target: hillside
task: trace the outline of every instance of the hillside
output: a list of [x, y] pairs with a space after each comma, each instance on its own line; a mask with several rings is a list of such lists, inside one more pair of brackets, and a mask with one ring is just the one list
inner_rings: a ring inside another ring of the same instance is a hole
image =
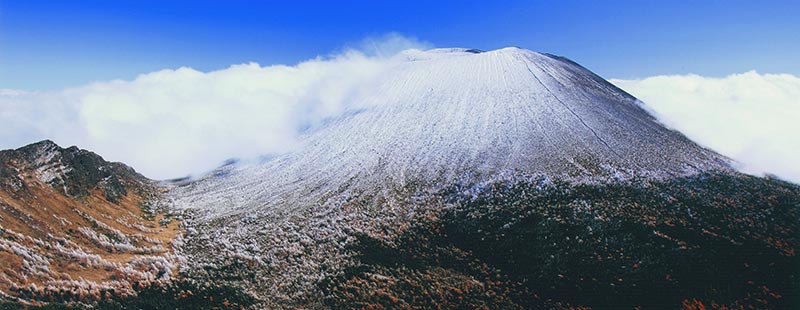
[[153, 204], [160, 193], [154, 183], [123, 164], [107, 162], [94, 153], [73, 147], [62, 148], [50, 141], [43, 141], [14, 150], [0, 151], [0, 289], [0, 294], [10, 299], [36, 303], [36, 301], [90, 301], [102, 298], [134, 295], [137, 288], [170, 279], [175, 272], [177, 260], [173, 255], [172, 245], [179, 232], [179, 223]]
[[800, 304], [800, 233], [800, 186], [779, 181], [742, 175], [707, 174], [666, 181], [579, 185], [524, 182], [510, 184], [495, 184], [474, 195], [451, 189], [440, 197], [446, 207], [391, 238], [359, 233], [349, 249], [354, 252], [355, 262], [340, 274], [322, 281], [325, 303], [335, 309], [406, 309], [419, 308], [482, 309], [797, 309]]

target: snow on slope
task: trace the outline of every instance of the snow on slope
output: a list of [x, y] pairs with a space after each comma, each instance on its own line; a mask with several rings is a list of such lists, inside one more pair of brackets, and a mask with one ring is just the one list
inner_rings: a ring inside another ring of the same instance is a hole
[[635, 177], [660, 179], [712, 170], [729, 170], [726, 160], [660, 125], [638, 105], [637, 100], [569, 60], [515, 48], [485, 52], [461, 49], [408, 51], [399, 56], [405, 59], [354, 98], [351, 112], [308, 134], [298, 150], [265, 161], [244, 165], [227, 165], [199, 180], [175, 185], [168, 195], [176, 206], [193, 210], [185, 221], [187, 232], [181, 252], [187, 260], [184, 270], [193, 277], [219, 282], [221, 278], [230, 277], [230, 285], [242, 287], [263, 302], [262, 308], [323, 308], [319, 282], [340, 272], [353, 259], [346, 247], [355, 242], [354, 231], [387, 240], [411, 224], [432, 216], [445, 205], [434, 193], [453, 184], [474, 190], [492, 181], [559, 179], [570, 182], [608, 182]]
[[189, 186], [176, 189], [177, 203], [183, 207], [204, 209], [216, 214], [253, 210], [279, 202], [291, 202], [292, 209], [318, 202], [321, 197], [351, 191], [378, 190], [419, 181], [443, 186], [455, 183], [475, 184], [486, 181], [527, 176], [543, 176], [576, 182], [601, 181], [630, 178], [635, 176], [659, 178], [691, 174], [712, 169], [727, 169], [727, 164], [722, 157], [693, 143], [679, 133], [665, 128], [639, 106], [636, 99], [580, 66], [564, 58], [516, 48], [506, 48], [487, 52], [461, 49], [408, 50], [399, 56], [406, 59], [352, 101], [358, 109], [309, 134], [297, 151], [260, 165], [229, 169], [224, 175], [214, 174]]

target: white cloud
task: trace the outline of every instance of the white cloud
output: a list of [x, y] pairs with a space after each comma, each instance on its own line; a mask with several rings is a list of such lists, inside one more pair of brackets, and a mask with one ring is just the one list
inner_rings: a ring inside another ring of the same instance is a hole
[[743, 171], [757, 175], [770, 173], [800, 184], [800, 78], [786, 74], [762, 74], [752, 71], [720, 78], [712, 78], [695, 75], [656, 76], [638, 80], [610, 80], [615, 84], [645, 102], [646, 106], [665, 124], [682, 132], [692, 139], [738, 161]]
[[368, 37], [356, 43], [346, 46], [345, 50], [358, 50], [370, 56], [385, 57], [390, 57], [408, 49], [429, 49], [433, 47], [431, 43], [412, 37], [404, 36], [397, 33], [389, 33], [384, 35], [376, 37]]
[[220, 71], [202, 72], [189, 68], [158, 71], [141, 75], [131, 81], [120, 80], [95, 83], [77, 88], [54, 92], [30, 92], [0, 90], [0, 148], [12, 148], [46, 138], [51, 139], [62, 145], [75, 145], [92, 150], [111, 160], [125, 162], [151, 178], [169, 178], [199, 173], [213, 168], [227, 158], [252, 156], [289, 151], [304, 129], [318, 125], [327, 118], [335, 117], [348, 108], [348, 97], [366, 88], [374, 77], [398, 62], [392, 55], [403, 49], [428, 47], [426, 43], [394, 34], [367, 39], [334, 55], [309, 60], [293, 66], [278, 65], [262, 66], [254, 63], [235, 65]]
[[[291, 66], [282, 65], [262, 66], [254, 63], [235, 65], [223, 70], [202, 73], [189, 67], [143, 74], [130, 81], [107, 81], [55, 92], [34, 92], [0, 90], [0, 149], [13, 148], [43, 139], [52, 139], [62, 145], [75, 145], [95, 151], [110, 160], [125, 162], [151, 178], [170, 178], [199, 173], [213, 168], [226, 159], [234, 157], [246, 158], [290, 150], [306, 128], [317, 126], [327, 118], [336, 117], [348, 108], [349, 98], [367, 90], [374, 78], [401, 61], [393, 55], [408, 48], [429, 48], [430, 44], [395, 34], [376, 38], [368, 38], [327, 57], [319, 57]], [[790, 75], [765, 75], [749, 72], [721, 78], [709, 78], [695, 75], [654, 77], [638, 80], [611, 80], [617, 85], [641, 99], [661, 121], [699, 142], [741, 162], [745, 171], [756, 174], [771, 173], [800, 183], [800, 138], [800, 78]]]

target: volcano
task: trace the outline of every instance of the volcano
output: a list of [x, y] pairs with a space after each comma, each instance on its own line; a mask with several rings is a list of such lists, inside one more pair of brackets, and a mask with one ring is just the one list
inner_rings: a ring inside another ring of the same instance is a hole
[[[233, 161], [199, 178], [152, 182], [121, 164], [104, 162], [100, 156], [74, 148], [62, 149], [49, 141], [0, 154], [0, 197], [4, 272], [0, 276], [0, 300], [13, 304], [48, 304], [110, 308], [408, 309], [792, 309], [800, 307], [800, 186], [779, 180], [745, 175], [732, 168], [729, 160], [659, 123], [638, 100], [567, 58], [515, 48], [488, 51], [454, 48], [403, 51], [391, 68], [349, 97], [349, 108], [342, 115], [309, 128], [294, 151], [251, 161]], [[69, 263], [73, 254], [98, 259], [87, 266]], [[63, 202], [53, 220], [42, 211], [55, 201]], [[58, 244], [69, 244], [74, 250], [68, 253]]]
[[575, 183], [616, 181], [636, 178], [660, 179], [730, 169], [725, 158], [694, 143], [678, 132], [666, 128], [644, 110], [636, 99], [579, 65], [565, 58], [517, 48], [506, 48], [487, 52], [463, 49], [409, 50], [399, 56], [406, 60], [377, 79], [368, 89], [351, 100], [356, 108], [307, 135], [298, 150], [259, 166], [229, 171], [222, 176], [209, 177], [197, 182], [188, 190], [179, 192], [181, 203], [215, 212], [248, 212], [277, 201], [290, 200], [297, 206], [312, 204], [327, 195], [351, 191], [377, 191], [413, 183], [426, 183], [438, 188], [455, 184], [477, 184], [494, 181], [536, 177], [564, 180]]

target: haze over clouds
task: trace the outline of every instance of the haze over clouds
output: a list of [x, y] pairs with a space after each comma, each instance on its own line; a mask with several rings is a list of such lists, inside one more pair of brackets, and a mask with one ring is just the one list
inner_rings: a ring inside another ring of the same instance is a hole
[[713, 78], [691, 75], [656, 76], [638, 80], [610, 80], [615, 84], [643, 101], [663, 123], [682, 132], [695, 141], [738, 161], [742, 170], [757, 175], [770, 173], [795, 182], [800, 183], [800, 119], [800, 78], [786, 74], [760, 74], [754, 71], [719, 78]]
[[[124, 162], [151, 178], [165, 179], [200, 173], [212, 169], [228, 158], [247, 158], [290, 150], [306, 129], [312, 128], [352, 107], [349, 99], [366, 91], [375, 77], [399, 62], [398, 51], [411, 48], [428, 49], [431, 44], [394, 34], [356, 43], [332, 55], [312, 59], [292, 66], [278, 65], [240, 64], [218, 71], [202, 72], [189, 68], [170, 69], [144, 74], [131, 81], [119, 80], [93, 83], [85, 86], [53, 92], [31, 92], [0, 89], [0, 149], [13, 148], [43, 139], [52, 139], [63, 146], [75, 145], [92, 150], [111, 160]], [[748, 72], [721, 78], [709, 78], [695, 75], [659, 76], [638, 80], [611, 80], [617, 85], [641, 99], [662, 122], [683, 132], [696, 141], [739, 161], [744, 171], [757, 174], [768, 172], [800, 183], [800, 140], [795, 136], [800, 127], [800, 78], [790, 75], [777, 75]]]
[[200, 173], [212, 169], [228, 158], [238, 157], [245, 158], [288, 151], [302, 132], [319, 124], [327, 118], [335, 117], [347, 109], [348, 98], [366, 90], [373, 77], [399, 61], [392, 56], [405, 49], [430, 47], [428, 43], [394, 34], [366, 39], [334, 55], [312, 59], [293, 66], [279, 65], [261, 66], [255, 63], [235, 65], [220, 71], [202, 72], [189, 68], [170, 69], [144, 74], [131, 81], [120, 80], [94, 83], [82, 87], [55, 92], [29, 92], [0, 89], [0, 148], [14, 148], [43, 139], [52, 139], [63, 146], [75, 145], [92, 150], [111, 160], [125, 162], [150, 178], [171, 178]]

